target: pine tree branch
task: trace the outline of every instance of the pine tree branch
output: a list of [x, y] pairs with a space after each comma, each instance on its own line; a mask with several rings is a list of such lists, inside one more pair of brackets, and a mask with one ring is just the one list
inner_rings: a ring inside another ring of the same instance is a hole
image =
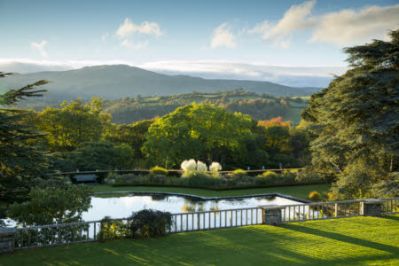
[[45, 80], [41, 80], [34, 83], [25, 86], [19, 89], [13, 89], [0, 96], [0, 105], [8, 105], [16, 103], [18, 101], [27, 97], [39, 97], [43, 95], [43, 93], [47, 91], [43, 89], [39, 90], [35, 89], [35, 87], [47, 84], [49, 82]]

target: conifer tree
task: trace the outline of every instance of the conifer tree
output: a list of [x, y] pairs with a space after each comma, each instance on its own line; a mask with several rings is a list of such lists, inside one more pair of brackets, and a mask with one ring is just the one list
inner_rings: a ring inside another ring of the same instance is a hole
[[[312, 164], [316, 169], [336, 176], [337, 181], [333, 190], [338, 198], [368, 197], [373, 196], [380, 197], [384, 196], [381, 191], [385, 184], [391, 184], [397, 180], [396, 174], [399, 170], [399, 29], [390, 33], [391, 40], [387, 41], [375, 40], [368, 44], [348, 48], [344, 50], [349, 56], [348, 60], [351, 68], [343, 75], [335, 78], [326, 89], [312, 96], [309, 105], [303, 114], [303, 118], [312, 123], [312, 131], [316, 138], [311, 142]], [[390, 195], [397, 195], [399, 191], [394, 192], [390, 189]], [[377, 184], [379, 189], [374, 189]]]
[[[19, 100], [29, 97], [39, 97], [45, 91], [36, 89], [36, 87], [46, 84], [46, 81], [42, 80], [15, 90], [10, 90], [0, 96], [0, 193], [0, 218], [4, 210], [10, 203], [24, 201], [30, 190], [31, 181], [44, 175], [45, 171], [43, 171], [47, 165], [46, 153], [40, 147], [41, 134], [35, 130], [34, 126], [28, 122], [26, 118], [29, 114], [29, 111], [12, 108], [12, 105], [16, 104]], [[0, 72], [0, 77], [4, 77], [11, 74]]]

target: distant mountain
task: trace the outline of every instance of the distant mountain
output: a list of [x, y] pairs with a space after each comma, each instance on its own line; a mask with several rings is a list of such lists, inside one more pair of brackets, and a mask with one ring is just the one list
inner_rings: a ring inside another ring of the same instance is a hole
[[49, 64], [25, 63], [19, 62], [18, 62], [0, 62], [0, 71], [3, 72], [22, 73], [20, 74], [48, 71], [63, 71], [71, 69], [72, 68], [68, 66]]
[[124, 97], [147, 96], [165, 96], [196, 91], [201, 92], [211, 92], [231, 90], [243, 88], [248, 91], [263, 94], [267, 94], [275, 96], [306, 96], [318, 90], [317, 88], [297, 88], [264, 81], [237, 80], [217, 79], [207, 79], [182, 75], [169, 75], [156, 73], [139, 68], [125, 65], [106, 65], [102, 66], [94, 66], [71, 70], [63, 71], [52, 71], [23, 74], [16, 74], [0, 80], [0, 91], [4, 91], [7, 88], [17, 88], [29, 83], [43, 79], [47, 80], [51, 82], [43, 87], [48, 89], [45, 100], [55, 101], [80, 97], [85, 99], [94, 96], [104, 97], [106, 99], [115, 99]]

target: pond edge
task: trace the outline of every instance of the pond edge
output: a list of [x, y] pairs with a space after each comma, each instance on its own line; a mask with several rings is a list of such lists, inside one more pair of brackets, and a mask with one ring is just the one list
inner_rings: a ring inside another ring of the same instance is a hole
[[268, 197], [276, 196], [296, 201], [303, 203], [308, 203], [312, 202], [312, 201], [280, 193], [268, 193], [252, 194], [236, 196], [224, 196], [220, 197], [216, 196], [209, 197], [205, 196], [201, 196], [183, 193], [169, 192], [146, 192], [142, 191], [138, 192], [130, 191], [117, 191], [107, 192], [94, 192], [93, 194], [94, 196], [99, 195], [125, 194], [130, 195], [157, 195], [180, 196], [200, 200], [219, 200], [238, 199], [254, 197], [265, 197], [270, 196]]

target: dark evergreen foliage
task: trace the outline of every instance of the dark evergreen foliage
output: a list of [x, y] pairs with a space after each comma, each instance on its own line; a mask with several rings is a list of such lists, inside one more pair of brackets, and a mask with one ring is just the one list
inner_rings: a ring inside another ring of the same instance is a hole
[[316, 138], [311, 142], [312, 162], [313, 166], [319, 170], [336, 175], [337, 181], [334, 190], [337, 197], [342, 198], [377, 196], [381, 197], [386, 195], [376, 194], [372, 188], [374, 184], [385, 182], [391, 182], [392, 173], [399, 171], [399, 31], [392, 31], [390, 41], [384, 41], [376, 40], [369, 44], [344, 49], [349, 55], [348, 61], [353, 67], [343, 75], [335, 79], [325, 90], [312, 96], [308, 107], [305, 111], [303, 117], [312, 123], [311, 129]]
[[[16, 201], [20, 202], [25, 200], [30, 190], [32, 180], [36, 178], [43, 177], [46, 172], [47, 164], [47, 156], [41, 144], [43, 137], [36, 129], [29, 119], [30, 112], [10, 108], [9, 105], [14, 104], [19, 100], [28, 97], [34, 97], [39, 96], [45, 91], [35, 89], [35, 87], [45, 84], [47, 81], [40, 81], [16, 90], [11, 90], [0, 96], [0, 103], [4, 106], [0, 111], [0, 198], [2, 199], [0, 208], [5, 208], [9, 204]], [[1, 77], [7, 74], [1, 73]]]

